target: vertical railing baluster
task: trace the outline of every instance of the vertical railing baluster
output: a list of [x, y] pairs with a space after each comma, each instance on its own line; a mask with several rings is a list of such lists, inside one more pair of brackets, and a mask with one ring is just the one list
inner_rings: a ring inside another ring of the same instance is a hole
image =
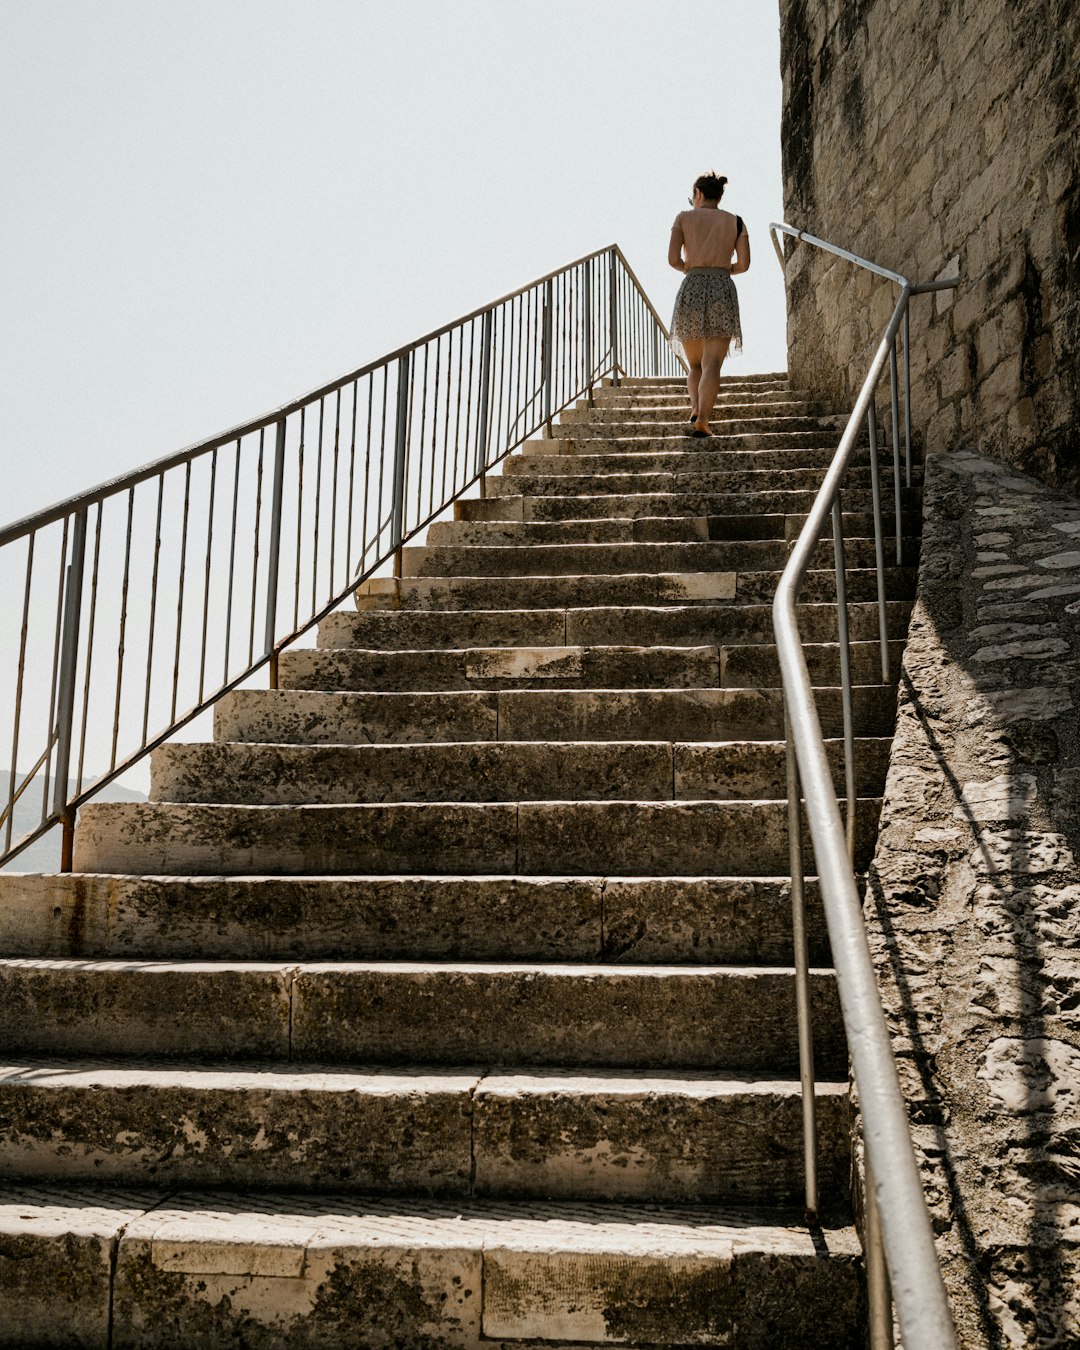
[[[84, 774], [85, 750], [90, 704], [91, 676], [96, 625], [96, 618], [103, 508], [105, 503], [99, 502], [97, 506], [93, 559], [90, 592], [90, 610], [87, 626], [87, 642], [84, 672], [84, 682], [79, 750], [76, 778], [76, 794], [81, 793]], [[142, 740], [145, 745], [145, 732]]]
[[866, 1250], [866, 1269], [870, 1350], [893, 1350], [893, 1316], [891, 1292], [874, 1178], [868, 1155], [864, 1159], [864, 1183]]
[[551, 279], [545, 283], [543, 308], [542, 367], [543, 397], [543, 417], [546, 437], [551, 437], [552, 401], [552, 315], [553, 301]]
[[342, 391], [340, 386], [336, 392], [331, 500], [330, 521], [331, 532], [329, 562], [329, 582], [326, 594], [328, 598], [333, 595], [335, 587], [339, 474], [340, 452], [340, 428]]
[[17, 670], [10, 769], [8, 782], [9, 800], [5, 813], [5, 852], [11, 848], [18, 771], [17, 758], [20, 738], [26, 650], [28, 634], [34, 555], [36, 532], [31, 532], [27, 537], [27, 554]]
[[805, 1218], [808, 1225], [816, 1225], [819, 1209], [817, 1154], [816, 1075], [815, 1075], [808, 933], [805, 906], [805, 883], [802, 840], [801, 791], [795, 748], [787, 706], [785, 701], [785, 719], [789, 857], [791, 885], [793, 956], [795, 973], [797, 1026], [800, 1066], [804, 1175]]
[[411, 354], [406, 354], [397, 360], [397, 385], [391, 515], [391, 534], [390, 547], [394, 554], [393, 575], [397, 578], [401, 576], [402, 544], [404, 533], [405, 505], [405, 480], [411, 363]]
[[[348, 490], [346, 520], [346, 552], [345, 577], [353, 576], [352, 563], [352, 554], [354, 525], [353, 512], [356, 463], [358, 396], [358, 380], [352, 380], [352, 406], [350, 440]], [[363, 533], [361, 528], [361, 542]]]
[[[129, 489], [124, 558], [124, 566], [121, 590], [121, 602], [116, 681], [112, 733], [111, 754], [109, 767], [110, 771], [116, 767], [122, 704], [123, 677], [126, 651], [126, 637], [129, 589], [135, 490], [133, 486]], [[185, 514], [185, 526], [188, 519]]]
[[254, 514], [253, 547], [249, 620], [249, 636], [248, 663], [250, 667], [254, 660], [254, 642], [255, 636], [258, 580], [258, 569], [260, 554], [260, 540], [262, 509], [262, 491], [264, 464], [265, 428], [260, 429], [256, 471], [256, 492]]
[[198, 694], [198, 703], [203, 702], [207, 651], [207, 640], [209, 625], [209, 600], [212, 569], [212, 552], [214, 517], [216, 493], [217, 448], [211, 452], [211, 469], [208, 506], [207, 511], [207, 539], [205, 561], [202, 630], [200, 652]]
[[617, 388], [621, 383], [619, 367], [620, 355], [618, 329], [616, 251], [613, 247], [609, 252], [608, 281], [608, 294], [610, 345], [612, 364], [612, 385]]
[[64, 589], [66, 584], [69, 536], [71, 520], [69, 515], [63, 520], [55, 611], [53, 650], [50, 678], [50, 692], [46, 736], [46, 749], [42, 758], [45, 768], [41, 809], [41, 823], [49, 817], [50, 790], [52, 785], [53, 755], [55, 744], [55, 719], [61, 645]]
[[235, 559], [238, 517], [239, 486], [241, 455], [241, 442], [238, 437], [235, 446], [233, 488], [228, 576], [222, 682], [227, 682], [231, 647], [235, 568]]
[[71, 557], [68, 564], [63, 607], [63, 630], [57, 704], [57, 742], [53, 810], [62, 825], [61, 857], [60, 870], [65, 873], [72, 871], [74, 813], [69, 807], [69, 779], [84, 569], [87, 511], [84, 507], [75, 515], [72, 533]]
[[904, 309], [903, 326], [904, 372], [904, 404], [906, 484], [909, 489], [912, 485], [911, 405], [910, 329], [909, 318], [909, 307]]
[[275, 452], [269, 533], [263, 652], [264, 659], [269, 658], [269, 688], [278, 689], [278, 665], [276, 647], [276, 638], [283, 495], [286, 437], [286, 419], [281, 418], [276, 425]]
[[588, 260], [585, 264], [583, 282], [583, 322], [584, 326], [583, 339], [585, 370], [585, 380], [587, 388], [587, 403], [590, 408], [594, 406], [592, 326], [592, 261]]
[[889, 638], [888, 631], [886, 583], [880, 476], [877, 454], [877, 436], [875, 407], [871, 398], [867, 413], [874, 527], [876, 584], [878, 601], [878, 620], [882, 684], [888, 684], [890, 677]]
[[[477, 421], [477, 445], [475, 467], [475, 473], [480, 474], [480, 492], [482, 498], [486, 495], [486, 472], [488, 445], [488, 420], [490, 393], [491, 353], [492, 335], [492, 312], [489, 308], [483, 315], [481, 338], [480, 373], [480, 388]], [[470, 353], [470, 388], [472, 375], [472, 362]]]
[[837, 599], [837, 620], [843, 715], [844, 771], [847, 806], [845, 828], [849, 857], [854, 863], [856, 810], [853, 711], [849, 635], [841, 494], [838, 490], [832, 506], [832, 520]]

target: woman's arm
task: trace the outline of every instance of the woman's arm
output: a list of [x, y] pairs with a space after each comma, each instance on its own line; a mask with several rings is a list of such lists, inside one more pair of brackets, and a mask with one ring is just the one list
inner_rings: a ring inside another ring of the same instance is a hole
[[732, 275], [742, 273], [748, 270], [750, 265], [750, 248], [748, 235], [744, 228], [743, 232], [737, 238], [735, 249], [736, 262], [731, 268]]
[[681, 272], [685, 272], [686, 266], [682, 258], [682, 250], [684, 242], [680, 220], [677, 217], [672, 229], [669, 243], [668, 262], [671, 267]]

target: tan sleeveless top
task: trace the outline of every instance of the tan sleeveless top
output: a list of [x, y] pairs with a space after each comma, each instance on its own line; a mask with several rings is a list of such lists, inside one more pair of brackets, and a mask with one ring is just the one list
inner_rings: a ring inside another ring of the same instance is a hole
[[673, 226], [674, 235], [680, 240], [687, 269], [699, 267], [713, 267], [730, 268], [737, 238], [737, 219], [734, 214], [718, 208], [700, 207], [682, 211], [676, 216]]

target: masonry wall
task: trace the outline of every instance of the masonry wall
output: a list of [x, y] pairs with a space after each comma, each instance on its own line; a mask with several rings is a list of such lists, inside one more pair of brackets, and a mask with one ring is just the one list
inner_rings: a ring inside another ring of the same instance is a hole
[[[785, 211], [788, 221], [920, 281], [959, 271], [963, 283], [954, 296], [916, 297], [912, 312], [913, 416], [932, 450], [975, 446], [1068, 491], [1080, 489], [1080, 8], [1076, 0], [781, 0]], [[846, 401], [857, 391], [895, 300], [896, 288], [804, 244], [794, 244], [788, 264], [789, 367], [795, 383]]]

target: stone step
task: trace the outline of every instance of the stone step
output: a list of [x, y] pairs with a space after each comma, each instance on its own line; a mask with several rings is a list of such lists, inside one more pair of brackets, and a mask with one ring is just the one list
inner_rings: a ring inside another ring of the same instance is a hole
[[[321, 746], [220, 743], [180, 743], [161, 746], [153, 752], [151, 802], [264, 805], [401, 802], [603, 801], [756, 800], [785, 796], [786, 745], [778, 741], [729, 742], [722, 745], [632, 741], [580, 742], [560, 741]], [[856, 784], [860, 796], [882, 796], [888, 764], [889, 738], [859, 738], [855, 744]], [[826, 743], [838, 792], [844, 783], [843, 742]]]
[[[664, 574], [707, 572], [780, 571], [786, 565], [792, 546], [784, 540], [628, 543], [475, 545], [442, 545], [404, 548], [402, 558], [403, 577], [600, 575], [655, 573]], [[844, 541], [847, 566], [857, 569], [875, 567], [875, 547], [873, 539], [852, 539]], [[835, 563], [832, 539], [821, 541], [811, 558], [818, 570]], [[913, 566], [919, 558], [919, 541], [909, 538], [903, 541], [904, 556]], [[886, 549], [886, 567], [893, 561], [891, 550]]]
[[[11, 957], [89, 956], [167, 960], [385, 960], [576, 961], [625, 963], [790, 965], [792, 961], [790, 887], [786, 878], [709, 877], [701, 878], [518, 876], [179, 877], [96, 874], [23, 875], [0, 872], [0, 951]], [[817, 884], [810, 878], [806, 888], [810, 954], [815, 966], [831, 964]]]
[[[377, 649], [391, 651], [429, 649], [463, 649], [478, 646], [502, 647], [639, 645], [647, 643], [676, 646], [771, 644], [773, 636], [771, 605], [765, 604], [682, 605], [678, 606], [598, 606], [587, 608], [429, 611], [401, 610], [338, 611], [320, 621], [317, 641], [320, 650]], [[835, 601], [799, 605], [799, 624], [805, 642], [835, 642], [837, 637]], [[848, 608], [852, 641], [873, 641], [879, 632], [877, 604], [851, 601]], [[912, 606], [909, 601], [886, 601], [888, 632], [897, 637], [905, 635]]]
[[[582, 646], [440, 649], [409, 651], [300, 649], [283, 652], [279, 661], [279, 688], [321, 691], [409, 692], [530, 688], [650, 688], [654, 689], [779, 686], [779, 667], [774, 646], [757, 643], [687, 647], [637, 646]], [[840, 677], [839, 650], [836, 644], [815, 643], [803, 647], [813, 683], [838, 684]], [[852, 678], [859, 685], [881, 681], [880, 648], [876, 641], [851, 643]], [[902, 641], [889, 642], [890, 674], [896, 679], [903, 648]]]
[[[781, 568], [732, 571], [654, 572], [518, 576], [478, 575], [443, 577], [376, 577], [360, 584], [354, 594], [358, 611], [389, 610], [465, 611], [532, 608], [540, 609], [657, 606], [714, 605], [719, 601], [757, 604], [770, 603], [780, 581]], [[814, 568], [805, 574], [799, 593], [804, 603], [836, 600], [835, 572], [831, 568]], [[853, 567], [847, 571], [847, 596], [854, 602], [874, 600], [877, 596], [877, 573], [872, 567]], [[918, 569], [889, 567], [885, 579], [887, 599], [914, 599]]]
[[[781, 689], [713, 688], [697, 689], [608, 690], [544, 689], [399, 693], [331, 692], [296, 690], [236, 690], [224, 696], [215, 707], [214, 736], [218, 742], [337, 746], [395, 743], [601, 741], [648, 740], [714, 742], [722, 740], [777, 741], [783, 736], [783, 698]], [[853, 687], [854, 726], [859, 736], [891, 735], [897, 698], [893, 686], [870, 685]], [[822, 730], [829, 738], [843, 735], [841, 691], [833, 686], [818, 689], [816, 699]]]
[[[674, 472], [679, 473], [768, 471], [773, 472], [790, 469], [819, 470], [822, 479], [835, 454], [835, 447], [764, 450], [702, 450], [700, 441], [692, 438], [673, 439], [662, 449], [653, 451], [635, 450], [611, 453], [602, 439], [592, 442], [577, 440], [568, 443], [560, 439], [528, 441], [515, 453], [502, 462], [503, 475], [514, 475], [525, 472], [562, 473]], [[878, 452], [883, 484], [892, 485], [892, 462], [889, 454]], [[859, 468], [870, 464], [869, 447], [857, 449], [852, 463]]]
[[[221, 963], [0, 959], [2, 1041], [11, 1059], [39, 1056], [328, 1064], [640, 1069], [691, 1069], [797, 1075], [798, 1049], [792, 969], [760, 966], [557, 965], [477, 963], [349, 962], [292, 965], [229, 961]], [[846, 1077], [847, 1055], [833, 971], [815, 967], [810, 974], [817, 1065], [823, 1079]]]
[[[810, 430], [824, 427], [836, 432], [837, 443], [847, 419], [832, 412], [827, 404], [802, 395], [774, 391], [757, 395], [742, 393], [718, 398], [709, 424], [720, 433], [799, 428], [786, 425], [792, 418], [806, 424]], [[680, 396], [660, 395], [644, 399], [606, 399], [596, 401], [590, 409], [584, 401], [560, 413], [556, 427], [581, 427], [601, 429], [595, 434], [606, 435], [605, 427], [621, 422], [643, 425], [662, 425], [669, 429], [668, 434], [684, 434], [691, 426], [688, 397], [684, 389]], [[548, 439], [546, 426], [537, 436]]]
[[[679, 407], [602, 407], [589, 410], [566, 409], [552, 426], [551, 439], [584, 434], [597, 438], [663, 434], [690, 438], [691, 425], [684, 400]], [[803, 432], [829, 434], [837, 444], [847, 422], [847, 417], [821, 412], [803, 405], [791, 405], [778, 411], [775, 407], [722, 407], [714, 412], [710, 425], [715, 435], [756, 437], [760, 434]]]
[[[0, 1065], [0, 1170], [11, 1180], [172, 1187], [283, 1189], [526, 1199], [633, 1200], [659, 1203], [753, 1202], [771, 1208], [796, 1202], [804, 1185], [799, 1080], [698, 1071], [661, 1075], [622, 1070], [383, 1068], [336, 1069], [305, 1065], [197, 1066], [79, 1060]], [[820, 1185], [843, 1198], [850, 1168], [850, 1117], [847, 1083], [817, 1084]]]
[[[651, 391], [669, 389], [686, 391], [686, 375], [680, 374], [676, 376], [620, 376], [616, 385], [610, 377], [603, 380], [597, 389], [615, 389]], [[788, 375], [786, 371], [743, 373], [720, 377], [720, 391], [745, 387], [757, 389], [768, 386], [789, 387]]]
[[0, 1242], [20, 1258], [0, 1264], [0, 1337], [7, 1345], [72, 1345], [129, 1350], [152, 1343], [160, 1350], [214, 1350], [242, 1345], [252, 1350], [300, 1344], [316, 1349], [454, 1346], [456, 1350], [503, 1350], [558, 1341], [569, 1349], [612, 1344], [644, 1346], [799, 1346], [801, 1350], [856, 1350], [863, 1345], [865, 1316], [860, 1239], [844, 1214], [809, 1233], [796, 1214], [729, 1206], [669, 1207], [575, 1202], [505, 1202], [329, 1196], [138, 1192], [105, 1188], [9, 1187], [0, 1195]]
[[[589, 498], [605, 495], [620, 497], [627, 494], [755, 494], [762, 488], [771, 492], [794, 491], [818, 492], [824, 475], [818, 468], [675, 470], [649, 472], [624, 463], [620, 470], [611, 472], [582, 472], [575, 455], [553, 457], [551, 462], [562, 467], [546, 473], [527, 460], [516, 461], [522, 468], [504, 475], [493, 475], [487, 479], [487, 499], [519, 496], [569, 498], [579, 496]], [[850, 490], [871, 488], [870, 468], [857, 465], [849, 468], [845, 481]]]
[[[812, 509], [817, 490], [777, 490], [763, 485], [760, 491], [749, 492], [631, 491], [625, 494], [606, 493], [591, 496], [491, 495], [485, 498], [462, 499], [455, 503], [455, 520], [545, 521], [684, 516], [698, 517], [804, 515]], [[869, 513], [874, 509], [871, 490], [854, 486], [843, 491], [843, 510]], [[917, 519], [921, 504], [921, 488], [902, 488], [901, 501], [906, 520]], [[493, 477], [488, 483], [501, 481]]]
[[[504, 545], [675, 543], [757, 540], [794, 542], [805, 522], [805, 514], [742, 514], [710, 517], [689, 515], [665, 517], [569, 519], [553, 521], [490, 520], [437, 522], [427, 529], [426, 544], [430, 547], [479, 545], [489, 547]], [[844, 535], [847, 540], [871, 539], [875, 533], [871, 512], [844, 512]], [[883, 522], [887, 557], [894, 561], [893, 509], [890, 503]], [[916, 536], [913, 528], [919, 523], [908, 513], [906, 538]], [[831, 528], [822, 537], [831, 540]]]
[[[96, 802], [82, 808], [75, 834], [74, 867], [79, 872], [192, 875], [427, 874], [550, 875], [555, 866], [564, 873], [634, 876], [776, 875], [788, 865], [786, 801], [701, 800], [671, 802], [564, 801], [491, 803], [432, 803], [266, 806]], [[866, 867], [872, 848], [880, 804], [865, 798], [857, 809], [856, 866]]]
[[[593, 404], [603, 408], [610, 405], [624, 404], [632, 406], [647, 406], [661, 401], [691, 411], [685, 381], [679, 385], [654, 389], [615, 389], [609, 386], [593, 389]], [[794, 401], [814, 402], [814, 394], [808, 389], [792, 389], [787, 381], [777, 381], [768, 385], [745, 383], [741, 385], [721, 385], [717, 395], [717, 408], [729, 402]], [[588, 408], [590, 400], [587, 396], [576, 401], [575, 408]]]
[[[802, 450], [837, 448], [841, 437], [840, 430], [764, 430], [733, 432], [720, 424], [707, 439], [692, 436], [689, 424], [660, 424], [653, 422], [621, 422], [594, 425], [583, 423], [553, 426], [550, 442], [562, 441], [568, 443], [550, 452], [568, 455], [596, 453], [662, 453], [667, 451], [688, 449], [697, 452], [712, 452], [721, 457], [729, 451], [753, 452], [770, 450], [795, 454]], [[858, 436], [856, 443], [860, 446], [869, 445], [866, 436]]]

